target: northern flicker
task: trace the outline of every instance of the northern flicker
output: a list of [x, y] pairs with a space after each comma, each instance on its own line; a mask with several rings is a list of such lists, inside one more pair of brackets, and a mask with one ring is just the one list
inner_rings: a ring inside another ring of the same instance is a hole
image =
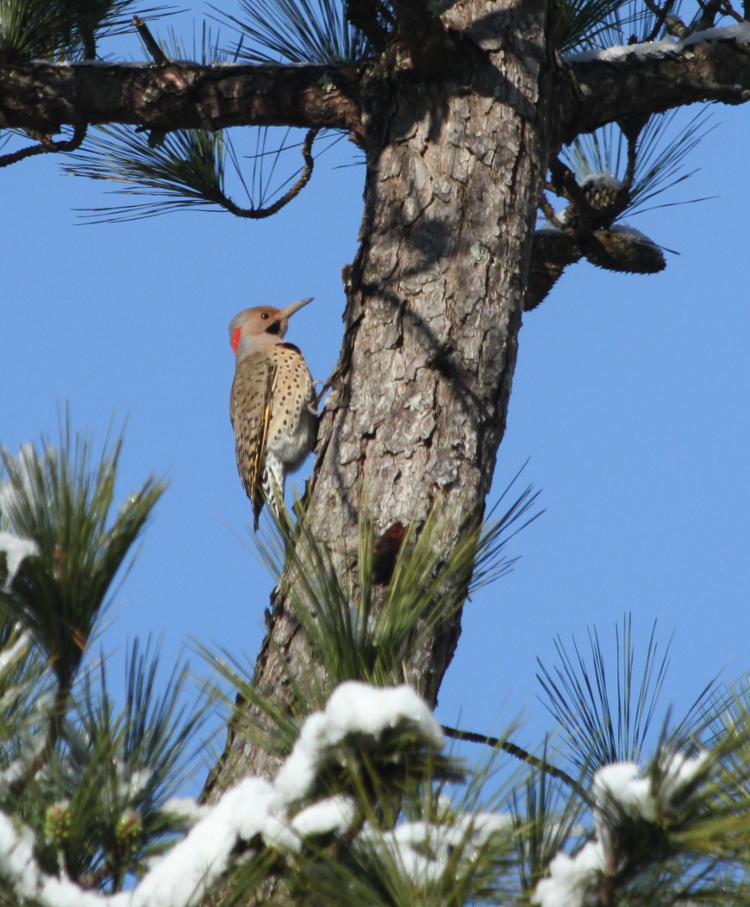
[[285, 475], [299, 467], [315, 443], [317, 426], [313, 380], [300, 350], [284, 340], [290, 316], [312, 300], [308, 297], [280, 309], [269, 306], [261, 306], [243, 310], [232, 319], [229, 326], [230, 342], [236, 357], [236, 365], [230, 400], [230, 416], [235, 436], [237, 466], [246, 492], [252, 505], [256, 530], [264, 499], [274, 506], [277, 496], [283, 496]]

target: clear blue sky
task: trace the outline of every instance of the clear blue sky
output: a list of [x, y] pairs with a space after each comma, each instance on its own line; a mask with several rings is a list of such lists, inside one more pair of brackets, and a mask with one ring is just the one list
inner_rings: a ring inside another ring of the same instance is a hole
[[[746, 188], [750, 108], [715, 108], [716, 127], [688, 161], [702, 170], [668, 200], [715, 195], [701, 204], [658, 210], [631, 223], [680, 255], [668, 255], [668, 270], [654, 277], [619, 276], [582, 264], [569, 271], [541, 308], [525, 316], [506, 438], [500, 451], [495, 486], [499, 491], [528, 456], [525, 478], [540, 489], [545, 514], [512, 542], [511, 553], [523, 556], [513, 573], [476, 597], [465, 609], [463, 636], [440, 696], [439, 718], [476, 730], [499, 731], [521, 713], [527, 720], [517, 738], [532, 745], [551, 724], [536, 699], [535, 658], [551, 662], [555, 634], [585, 640], [586, 628], [595, 624], [609, 646], [621, 614], [631, 610], [640, 639], [657, 618], [663, 642], [676, 630], [665, 700], [683, 708], [716, 671], [734, 679], [749, 668], [747, 581], [750, 492], [747, 461], [750, 448]], [[70, 400], [75, 427], [90, 428], [100, 441], [111, 418], [127, 421], [121, 490], [123, 496], [154, 470], [171, 480], [131, 574], [116, 597], [115, 621], [102, 638], [105, 649], [116, 650], [132, 635], [160, 636], [168, 663], [189, 636], [254, 657], [263, 634], [263, 614], [273, 582], [254, 559], [249, 506], [236, 473], [227, 401], [234, 366], [225, 328], [237, 310], [260, 303], [279, 305], [310, 294], [316, 301], [294, 317], [288, 338], [302, 347], [318, 380], [329, 376], [342, 338], [342, 267], [353, 259], [361, 212], [362, 166], [347, 166], [357, 155], [342, 142], [320, 160], [309, 189], [279, 215], [262, 222], [239, 221], [226, 214], [186, 212], [128, 224], [84, 226], [74, 209], [109, 204], [108, 185], [62, 175], [55, 158], [37, 158], [1, 171], [3, 275], [0, 338], [0, 442], [11, 451], [43, 432], [55, 436], [58, 407]], [[135, 36], [123, 53], [142, 59]], [[295, 477], [299, 488], [312, 466]]]

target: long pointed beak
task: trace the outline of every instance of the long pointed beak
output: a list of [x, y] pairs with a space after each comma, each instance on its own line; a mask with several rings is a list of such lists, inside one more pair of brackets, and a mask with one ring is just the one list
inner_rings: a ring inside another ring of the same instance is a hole
[[308, 297], [291, 303], [279, 311], [279, 315], [276, 317], [283, 318], [287, 318], [312, 301], [313, 301], [314, 297]]

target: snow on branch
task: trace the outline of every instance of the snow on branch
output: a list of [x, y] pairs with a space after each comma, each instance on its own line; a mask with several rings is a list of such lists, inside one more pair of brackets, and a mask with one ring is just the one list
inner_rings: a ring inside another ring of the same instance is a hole
[[692, 33], [682, 40], [668, 38], [628, 45], [618, 45], [605, 48], [597, 48], [569, 55], [564, 58], [569, 63], [594, 61], [615, 62], [632, 57], [638, 59], [676, 55], [684, 52], [685, 48], [700, 43], [718, 41], [732, 41], [745, 45], [750, 44], [750, 22], [744, 22], [728, 26], [712, 28]]
[[745, 103], [750, 95], [750, 23], [742, 23], [695, 32], [683, 40], [669, 39], [586, 51], [565, 57], [561, 80], [567, 75], [568, 85], [561, 98], [563, 111], [563, 141], [570, 142], [578, 135], [630, 116], [642, 116], [701, 101], [716, 101], [733, 104]]
[[356, 846], [372, 848], [378, 853], [390, 855], [403, 876], [419, 884], [426, 884], [443, 878], [455, 860], [456, 853], [460, 852], [464, 861], [470, 862], [475, 859], [479, 850], [495, 835], [510, 835], [513, 831], [513, 819], [509, 814], [493, 813], [479, 813], [475, 815], [464, 814], [447, 823], [418, 821], [402, 823], [390, 832], [367, 826], [357, 838]]
[[[29, 444], [24, 444], [16, 458], [10, 457], [6, 454], [16, 473], [17, 479], [17, 486], [9, 479], [0, 483], [0, 514], [8, 514], [21, 508], [23, 504], [23, 497], [30, 498], [33, 494], [32, 474], [35, 461], [33, 447]], [[5, 554], [7, 575], [0, 591], [9, 592], [19, 567], [26, 557], [39, 555], [38, 545], [32, 540], [7, 531], [0, 531], [0, 555]]]
[[549, 876], [539, 881], [532, 896], [532, 903], [544, 907], [585, 907], [600, 887], [603, 874], [608, 871], [619, 872], [627, 862], [629, 854], [617, 852], [617, 843], [623, 836], [618, 833], [627, 821], [641, 821], [656, 826], [668, 819], [689, 794], [690, 789], [706, 766], [708, 753], [704, 752], [692, 758], [679, 753], [662, 754], [646, 777], [641, 776], [638, 766], [631, 762], [615, 763], [603, 767], [594, 774], [593, 785], [595, 839], [588, 842], [573, 856], [560, 851], [549, 864]]
[[0, 554], [5, 554], [7, 575], [2, 590], [9, 591], [18, 569], [25, 558], [39, 554], [38, 546], [33, 540], [19, 537], [9, 532], [3, 531], [0, 534]]
[[290, 756], [277, 774], [275, 785], [289, 803], [307, 796], [326, 756], [349, 735], [362, 734], [377, 737], [385, 730], [407, 722], [417, 728], [426, 742], [437, 749], [443, 745], [443, 733], [429, 708], [411, 687], [404, 685], [393, 688], [377, 688], [355, 681], [350, 681], [339, 686], [329, 698], [325, 711], [309, 716]]
[[[26, 654], [33, 641], [31, 635], [28, 631], [18, 632], [17, 638], [9, 645], [0, 651], [0, 677], [16, 664], [22, 656]], [[21, 629], [17, 624], [16, 630]]]
[[[109, 894], [86, 891], [64, 876], [51, 876], [42, 871], [34, 856], [34, 838], [28, 829], [15, 826], [12, 819], [0, 812], [0, 879], [21, 903], [27, 899], [43, 907], [189, 907], [201, 902], [212, 885], [227, 870], [240, 842], [245, 842], [245, 852], [267, 846], [290, 858], [300, 851], [306, 837], [328, 834], [341, 835], [351, 830], [357, 812], [354, 801], [345, 794], [324, 798], [291, 815], [293, 805], [308, 794], [321, 767], [335, 757], [335, 748], [351, 736], [377, 739], [388, 729], [403, 728], [417, 734], [429, 749], [442, 746], [443, 733], [427, 705], [411, 687], [377, 688], [353, 681], [340, 685], [331, 696], [324, 711], [310, 715], [303, 726], [298, 741], [273, 783], [258, 777], [247, 777], [225, 793], [213, 807], [191, 810], [184, 801], [168, 801], [165, 808], [193, 816], [195, 822], [187, 835], [156, 861], [132, 891]], [[489, 819], [478, 822], [474, 834], [476, 846], [496, 829]], [[465, 837], [467, 829], [464, 823], [456, 834]]]
[[16, 457], [7, 453], [4, 448], [0, 448], [0, 456], [17, 476], [17, 485], [10, 479], [0, 482], [0, 513], [7, 515], [11, 512], [23, 506], [24, 497], [29, 498], [33, 497], [34, 479], [34, 470], [36, 459], [33, 444], [25, 443], [21, 447]]

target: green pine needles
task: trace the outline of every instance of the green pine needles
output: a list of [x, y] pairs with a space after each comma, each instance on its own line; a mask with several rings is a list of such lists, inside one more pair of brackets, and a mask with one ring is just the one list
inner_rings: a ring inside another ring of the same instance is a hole
[[[158, 656], [151, 645], [131, 644], [127, 653], [124, 704], [111, 698], [105, 660], [91, 660], [94, 644], [116, 582], [126, 568], [134, 546], [165, 486], [152, 477], [115, 507], [116, 475], [123, 441], [117, 437], [95, 458], [90, 440], [72, 434], [67, 424], [55, 449], [43, 438], [39, 446], [25, 445], [16, 456], [2, 450], [4, 474], [0, 492], [0, 811], [22, 823], [32, 837], [39, 872], [61, 874], [86, 888], [117, 890], [125, 879], [187, 826], [186, 817], [168, 805], [186, 774], [197, 734], [206, 717], [209, 700], [199, 692], [188, 711], [184, 703], [187, 667], [177, 667], [157, 689]], [[23, 903], [18, 892], [14, 904]]]
[[94, 465], [90, 443], [83, 438], [74, 438], [66, 426], [58, 450], [43, 439], [40, 452], [28, 445], [14, 458], [3, 450], [2, 459], [7, 476], [0, 499], [1, 517], [12, 535], [33, 542], [36, 552], [24, 560], [23, 569], [12, 579], [8, 576], [2, 596], [3, 607], [11, 618], [23, 623], [37, 644], [47, 654], [61, 687], [68, 689], [101, 619], [113, 581], [165, 487], [161, 481], [150, 477], [140, 489], [130, 495], [112, 517], [117, 467], [122, 445], [118, 438]]
[[[343, 133], [252, 127], [241, 130], [175, 130], [164, 134], [117, 124], [69, 131], [57, 143], [49, 141], [7, 155], [8, 163], [20, 156], [57, 151], [69, 153], [63, 168], [66, 173], [115, 183], [114, 194], [130, 197], [114, 204], [81, 211], [88, 223], [129, 221], [183, 210], [224, 211], [237, 217], [255, 219], [271, 215], [295, 198], [310, 181], [315, 160], [345, 137]], [[548, 187], [570, 203], [565, 228], [568, 235], [564, 252], [551, 255], [560, 270], [583, 257], [608, 269], [650, 274], [666, 266], [659, 245], [631, 232], [599, 233], [592, 243], [588, 234], [649, 209], [644, 204], [691, 175], [680, 168], [684, 158], [706, 133], [705, 117], [698, 113], [677, 130], [673, 114], [654, 115], [634, 135], [633, 124], [612, 125], [576, 139], [561, 155], [579, 185], [574, 191], [554, 177]], [[230, 12], [212, 5], [212, 17], [234, 33], [229, 45], [204, 22], [196, 30], [190, 47], [171, 30], [157, 42], [167, 60], [194, 60], [203, 65], [226, 62], [258, 64], [313, 64], [333, 66], [363, 66], [375, 61], [396, 33], [393, 3], [334, 0], [240, 0], [239, 9]], [[132, 0], [50, 3], [39, 0], [0, 0], [0, 63], [35, 59], [72, 60], [101, 58], [100, 42], [131, 28], [132, 13], [153, 20], [165, 15], [165, 7], [138, 8]], [[556, 0], [551, 11], [551, 38], [559, 54], [566, 54], [664, 37], [667, 17], [630, 0]], [[617, 186], [618, 198], [603, 210], [583, 181], [605, 178]], [[537, 237], [538, 258], [550, 254], [548, 237]], [[427, 11], [436, 17], [453, 3], [428, 3]], [[673, 18], [679, 11], [679, 2], [667, 4]], [[13, 131], [4, 137], [13, 141], [24, 133]], [[703, 26], [698, 16], [687, 30]], [[552, 211], [545, 199], [545, 217]], [[713, 4], [714, 16], [722, 11]]]
[[[239, 0], [240, 13], [236, 15], [224, 12], [213, 6], [218, 18], [234, 27], [238, 34], [235, 51], [237, 59], [252, 63], [284, 63], [357, 64], [370, 58], [373, 52], [365, 35], [348, 21], [344, 4], [338, 0]], [[375, 9], [383, 4], [373, 3]]]
[[130, 20], [136, 11], [151, 18], [164, 14], [165, 6], [146, 8], [136, 6], [135, 0], [0, 0], [0, 63], [20, 63], [35, 59], [69, 60], [92, 59], [96, 56], [97, 41], [119, 34], [132, 27]]
[[[630, 617], [617, 628], [613, 668], [595, 629], [589, 633], [589, 653], [557, 640], [557, 665], [539, 668], [543, 696], [559, 728], [533, 755], [510, 743], [511, 729], [483, 757], [447, 749], [443, 730], [421, 696], [420, 646], [480, 586], [502, 575], [514, 562], [504, 553], [509, 540], [536, 516], [536, 494], [527, 487], [487, 522], [457, 525], [453, 508], [439, 501], [421, 527], [393, 527], [383, 535], [363, 513], [352, 550], [335, 556], [309, 532], [302, 504], [264, 532], [259, 548], [307, 642], [309, 665], [302, 674], [285, 663], [290, 706], [283, 710], [248, 682], [252, 670], [234, 653], [201, 649], [225, 689], [191, 684], [188, 666], [180, 663], [162, 679], [154, 645], [131, 643], [126, 654], [124, 693], [113, 695], [106, 659], [93, 656], [93, 644], [116, 583], [164, 487], [153, 477], [115, 506], [120, 437], [95, 456], [91, 443], [64, 427], [56, 448], [45, 441], [4, 456], [0, 489], [0, 903], [23, 907], [99, 904], [120, 907], [304, 903], [358, 907], [489, 904], [582, 907], [589, 905], [743, 904], [750, 900], [750, 685], [709, 683], [678, 722], [661, 708], [669, 661], [652, 628], [641, 659]], [[177, 795], [198, 765], [209, 710], [223, 698], [234, 736], [267, 746], [278, 762], [275, 778], [240, 777], [228, 791], [211, 790], [210, 805]], [[343, 587], [336, 557], [357, 561], [354, 586]], [[235, 707], [235, 693], [255, 711]]]

